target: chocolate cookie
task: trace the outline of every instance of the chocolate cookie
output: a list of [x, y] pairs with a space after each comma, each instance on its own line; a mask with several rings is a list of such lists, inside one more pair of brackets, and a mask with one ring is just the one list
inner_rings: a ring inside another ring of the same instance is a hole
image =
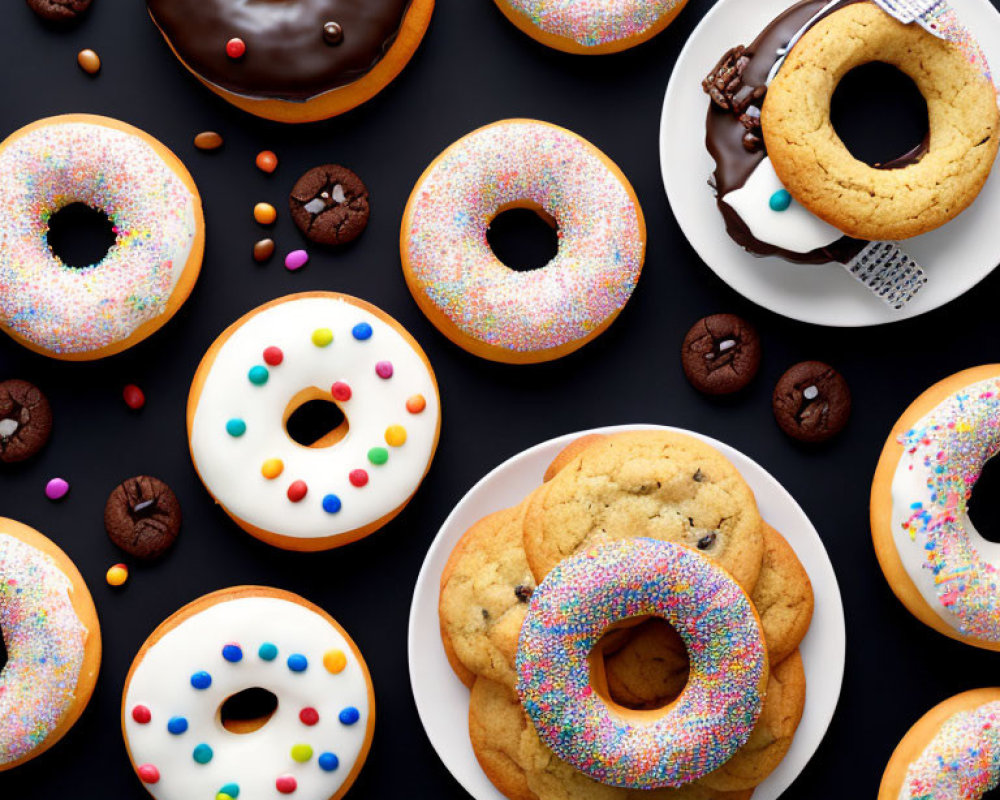
[[176, 539], [181, 525], [181, 512], [180, 505], [173, 491], [159, 479], [147, 476], [137, 476], [126, 480], [112, 491], [105, 508], [104, 520], [106, 529], [113, 543], [139, 560], [153, 560], [163, 555], [172, 545]]
[[91, 0], [27, 0], [27, 4], [33, 12], [46, 21], [60, 23], [67, 23], [76, 21], [91, 6]]
[[701, 392], [712, 395], [730, 394], [742, 390], [755, 376], [761, 363], [761, 345], [759, 337], [754, 328], [744, 320], [732, 314], [716, 314], [698, 321], [686, 335], [682, 347], [681, 355], [684, 372], [690, 383]]
[[821, 362], [809, 361], [792, 366], [779, 380], [773, 394], [773, 410], [779, 426], [789, 436], [802, 442], [817, 443], [831, 439], [846, 426], [851, 410], [851, 395], [845, 379], [833, 368]]
[[310, 241], [318, 244], [332, 246], [343, 245], [357, 238], [367, 226], [370, 210], [368, 189], [356, 174], [344, 167], [337, 165], [330, 164], [310, 169], [295, 183], [289, 198], [290, 211], [295, 224]]
[[0, 462], [11, 463], [22, 461], [36, 454], [48, 441], [52, 428], [52, 412], [47, 398], [36, 386], [23, 380], [11, 379], [0, 383]]

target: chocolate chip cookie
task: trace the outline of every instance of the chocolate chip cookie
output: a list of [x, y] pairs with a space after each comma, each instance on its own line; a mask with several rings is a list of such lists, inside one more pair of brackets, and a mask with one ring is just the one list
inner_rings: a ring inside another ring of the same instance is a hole
[[137, 476], [124, 481], [111, 492], [105, 507], [104, 520], [107, 533], [114, 544], [137, 559], [149, 561], [159, 558], [174, 544], [179, 532], [182, 518], [180, 505], [174, 492], [161, 480], [148, 476]]
[[761, 345], [759, 336], [753, 327], [740, 317], [730, 314], [715, 314], [699, 321], [689, 330], [682, 345], [681, 358], [684, 372], [689, 381], [698, 391], [712, 395], [732, 394], [745, 388], [757, 374], [761, 361]]
[[369, 192], [366, 186], [356, 174], [343, 166], [328, 164], [310, 169], [294, 185], [289, 198], [289, 205], [292, 218], [299, 229], [313, 243], [330, 246], [343, 245], [357, 238], [366, 228], [370, 214]]
[[39, 388], [26, 381], [15, 379], [0, 381], [0, 461], [7, 463], [19, 462], [30, 458], [42, 449], [51, 435], [53, 420], [50, 404]]
[[794, 551], [782, 535], [765, 523], [764, 534], [765, 550], [760, 577], [750, 597], [760, 618], [770, 663], [777, 664], [783, 661], [798, 647], [808, 630], [814, 610], [814, 595], [809, 577]]
[[819, 361], [807, 361], [794, 365], [779, 379], [773, 394], [772, 404], [775, 417], [779, 426], [790, 437], [806, 443], [821, 443], [837, 435], [847, 424], [851, 410], [851, 394], [846, 381], [833, 367]]

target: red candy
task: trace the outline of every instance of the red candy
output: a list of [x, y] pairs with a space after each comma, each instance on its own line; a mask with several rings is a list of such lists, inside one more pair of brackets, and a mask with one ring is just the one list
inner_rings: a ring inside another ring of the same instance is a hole
[[145, 783], [150, 784], [154, 784], [158, 782], [160, 778], [160, 773], [156, 766], [149, 764], [143, 764], [137, 768], [137, 772], [141, 780]]
[[340, 381], [338, 381], [333, 384], [331, 391], [332, 395], [336, 400], [344, 402], [350, 400], [352, 396], [352, 391], [349, 385]]
[[318, 723], [319, 717], [317, 710], [311, 707], [308, 707], [301, 710], [299, 716], [301, 722], [308, 726], [312, 726]]
[[226, 54], [233, 59], [239, 59], [246, 53], [246, 46], [243, 40], [239, 38], [233, 38], [228, 41], [226, 45]]
[[290, 485], [287, 491], [288, 499], [293, 502], [299, 502], [307, 495], [307, 484], [301, 480], [297, 480]]
[[134, 721], [140, 724], [148, 724], [151, 720], [151, 710], [147, 707], [142, 705], [138, 705], [133, 708], [132, 715]]
[[124, 401], [129, 408], [135, 410], [141, 409], [145, 404], [145, 395], [138, 385], [130, 384], [124, 387], [123, 392], [123, 397]]
[[297, 783], [294, 777], [290, 775], [284, 775], [277, 778], [275, 784], [278, 791], [283, 794], [291, 794], [297, 789]]
[[263, 358], [266, 364], [270, 366], [277, 366], [281, 364], [283, 360], [283, 353], [281, 349], [274, 346], [264, 349]]
[[349, 479], [352, 485], [359, 488], [364, 486], [368, 483], [369, 477], [367, 472], [362, 469], [355, 469], [350, 472]]

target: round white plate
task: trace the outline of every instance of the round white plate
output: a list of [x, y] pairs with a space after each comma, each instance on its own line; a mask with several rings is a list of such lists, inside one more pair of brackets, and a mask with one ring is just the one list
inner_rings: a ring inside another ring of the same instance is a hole
[[[902, 247], [924, 267], [930, 281], [903, 310], [889, 308], [838, 265], [796, 265], [776, 257], [754, 258], [728, 237], [712, 189], [706, 184], [715, 166], [705, 146], [705, 119], [710, 102], [700, 83], [729, 48], [752, 41], [765, 26], [794, 3], [790, 0], [719, 0], [692, 33], [676, 63], [666, 93], [660, 128], [661, 169], [670, 206], [683, 232], [702, 260], [724, 281], [740, 294], [771, 311], [805, 322], [838, 327], [853, 327], [882, 324], [917, 316], [944, 305], [976, 285], [1000, 263], [1000, 238], [995, 235], [996, 220], [1000, 218], [1000, 176], [993, 175], [973, 205], [955, 220], [937, 230], [903, 242]], [[976, 34], [992, 66], [1000, 66], [1000, 19], [988, 0], [950, 0], [965, 22]]]
[[567, 443], [587, 433], [656, 428], [688, 433], [719, 449], [739, 470], [754, 491], [763, 517], [787, 538], [810, 576], [817, 601], [811, 627], [800, 647], [807, 677], [807, 694], [803, 718], [790, 750], [779, 767], [754, 793], [754, 800], [774, 800], [791, 785], [817, 749], [830, 723], [839, 698], [845, 662], [845, 622], [838, 583], [822, 541], [807, 516], [787, 491], [757, 463], [727, 445], [693, 432], [653, 425], [628, 425], [569, 434], [538, 445], [507, 460], [483, 478], [463, 498], [448, 517], [428, 551], [417, 581], [409, 620], [408, 653], [411, 683], [419, 716], [432, 745], [453, 776], [477, 800], [504, 800], [479, 767], [468, 736], [469, 691], [451, 670], [442, 645], [439, 630], [438, 603], [440, 576], [450, 553], [465, 531], [482, 516], [520, 503], [540, 482], [547, 466]]

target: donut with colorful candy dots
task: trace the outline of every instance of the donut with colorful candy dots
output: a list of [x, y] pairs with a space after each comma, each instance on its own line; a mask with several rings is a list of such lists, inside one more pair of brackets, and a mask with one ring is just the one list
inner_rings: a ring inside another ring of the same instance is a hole
[[[200, 271], [204, 247], [204, 220], [198, 190], [186, 168], [168, 148], [145, 132], [117, 120], [94, 115], [72, 114], [40, 120], [18, 130], [0, 144], [0, 206], [5, 210], [0, 235], [0, 328], [30, 350], [61, 360], [93, 360], [118, 353], [145, 339], [165, 324], [188, 298]], [[50, 220], [67, 206], [81, 204], [106, 215], [115, 239], [105, 256], [95, 264], [81, 268], [66, 265], [51, 249], [49, 240]]]
[[654, 37], [666, 29], [686, 4], [687, 0], [567, 0], [495, 0], [498, 7], [516, 27], [539, 42], [555, 49], [576, 54], [603, 54], [619, 52], [638, 45]]
[[905, 735], [893, 753], [883, 775], [877, 800], [943, 800], [947, 798], [979, 798], [1000, 784], [1000, 688], [991, 687], [963, 692], [940, 703], [921, 717]]
[[241, 586], [218, 591], [197, 599], [170, 616], [148, 638], [134, 660], [125, 682], [122, 704], [122, 731], [132, 764], [148, 792], [158, 800], [253, 800], [294, 794], [295, 800], [336, 800], [347, 792], [363, 766], [370, 746], [375, 720], [374, 696], [369, 671], [355, 643], [328, 613], [295, 594], [267, 587]]
[[[748, 741], [762, 709], [769, 672], [767, 652], [757, 612], [742, 587], [718, 565], [696, 551], [677, 544], [646, 539], [632, 539], [598, 545], [560, 562], [534, 592], [520, 636], [516, 663], [518, 675], [517, 691], [526, 713], [541, 739], [557, 756], [596, 781], [614, 787], [643, 790], [685, 786], [723, 765]], [[629, 710], [611, 700], [602, 660], [589, 658], [604, 633], [644, 615], [664, 618], [683, 638], [690, 660], [689, 680], [680, 696], [667, 706], [650, 711]]]
[[90, 700], [98, 675], [102, 652], [100, 628], [94, 604], [83, 578], [69, 557], [44, 535], [12, 519], [0, 518], [0, 623], [8, 658], [0, 674], [0, 773], [38, 757], [62, 738], [79, 718]]
[[1000, 651], [1000, 594], [997, 590], [1000, 548], [982, 537], [969, 517], [969, 500], [986, 463], [1000, 452], [1000, 365], [988, 365], [959, 372], [927, 389], [901, 416], [884, 446], [871, 489], [871, 527], [878, 561], [894, 593], [915, 617], [944, 635], [984, 649]]
[[[312, 551], [328, 549], [355, 541], [383, 527], [405, 507], [430, 467], [440, 432], [440, 400], [434, 372], [418, 342], [392, 318], [371, 304], [341, 293], [311, 292], [281, 297], [256, 309], [235, 322], [212, 344], [197, 370], [189, 394], [187, 420], [190, 448], [195, 468], [209, 492], [241, 527], [265, 542], [287, 549]], [[312, 442], [293, 439], [288, 426], [293, 414], [314, 401], [336, 405], [343, 420]]]
[[[405, 280], [419, 307], [444, 335], [476, 356], [508, 363], [534, 363], [556, 359], [576, 350], [605, 331], [626, 305], [638, 281], [645, 257], [646, 227], [636, 194], [620, 169], [595, 146], [568, 130], [540, 121], [514, 119], [495, 123], [469, 134], [445, 150], [425, 171], [413, 190], [404, 213], [400, 245]], [[525, 272], [508, 268], [493, 252], [486, 236], [494, 219], [507, 210], [530, 209], [558, 230], [558, 252], [545, 267]]]

